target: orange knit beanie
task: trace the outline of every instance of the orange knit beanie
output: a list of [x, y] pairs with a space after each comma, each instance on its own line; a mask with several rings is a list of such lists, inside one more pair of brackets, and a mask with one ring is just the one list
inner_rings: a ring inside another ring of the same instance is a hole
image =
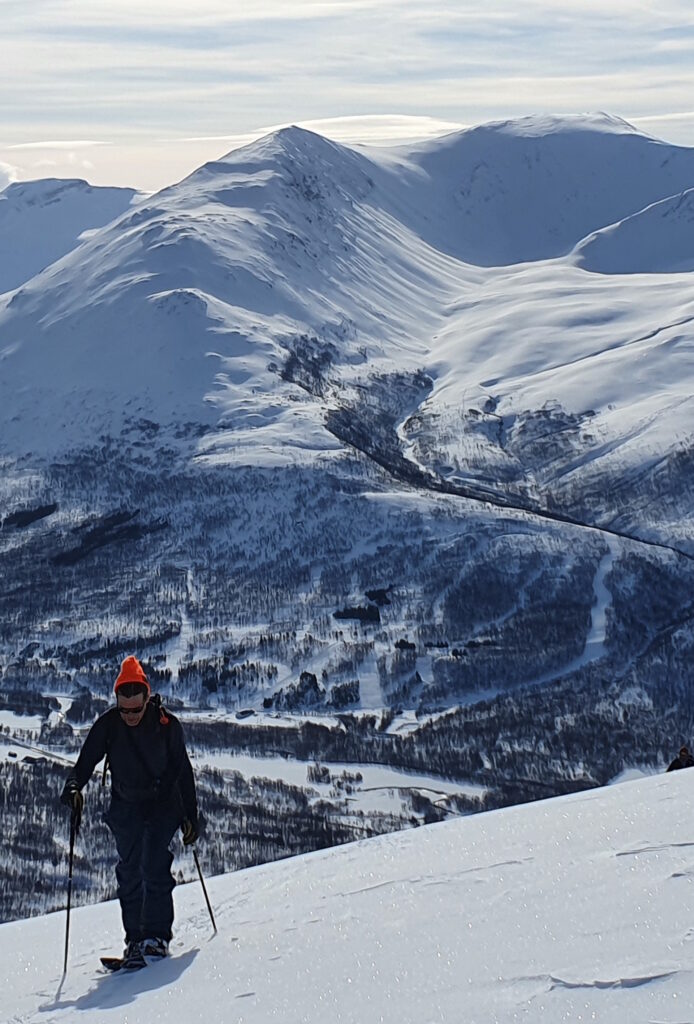
[[134, 656], [128, 656], [123, 660], [120, 671], [114, 686], [114, 693], [117, 693], [119, 687], [127, 683], [134, 683], [146, 686], [148, 697], [151, 691], [149, 682], [143, 669], [138, 659]]

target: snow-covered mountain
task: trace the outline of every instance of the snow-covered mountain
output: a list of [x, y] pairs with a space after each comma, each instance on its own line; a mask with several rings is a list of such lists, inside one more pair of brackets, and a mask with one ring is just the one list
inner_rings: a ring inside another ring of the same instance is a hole
[[[348, 147], [296, 128], [285, 129], [200, 168], [184, 181], [136, 204], [0, 301], [0, 671], [0, 699], [16, 736], [50, 755], [78, 746], [81, 728], [109, 696], [119, 657], [136, 651], [167, 698], [184, 705], [197, 749], [347, 765], [386, 764], [483, 788], [486, 807], [602, 783], [634, 759], [653, 768], [694, 733], [694, 449], [691, 273], [683, 272], [693, 245], [686, 228], [689, 189], [694, 188], [694, 152], [643, 136], [621, 121], [598, 115], [584, 118], [532, 118], [481, 127], [394, 151]], [[435, 817], [442, 808], [420, 803], [393, 822]], [[34, 785], [45, 797], [58, 785], [48, 768], [40, 768]], [[53, 841], [48, 821], [32, 847], [50, 859]], [[40, 719], [30, 737], [16, 719], [28, 714]], [[340, 789], [340, 828], [350, 805]]]
[[644, 135], [620, 118], [599, 114], [563, 117], [537, 116], [486, 124], [400, 151], [401, 162], [395, 160], [401, 185], [412, 206], [407, 219], [429, 243], [467, 263], [484, 266], [508, 265], [563, 256], [585, 235], [636, 212], [659, 199], [691, 187], [694, 155], [690, 148], [673, 146]]
[[[357, 151], [298, 129], [283, 130], [205, 167], [116, 220], [6, 299], [0, 313], [3, 344], [2, 448], [9, 457], [29, 451], [39, 456], [86, 444], [100, 434], [116, 437], [140, 419], [180, 433], [182, 421], [203, 431], [196, 455], [226, 462], [302, 460], [344, 446], [346, 410], [359, 412], [362, 395], [393, 421], [388, 438], [414, 473], [434, 474], [451, 486], [498, 480], [537, 509], [551, 501], [578, 518], [605, 522], [634, 505], [631, 490], [615, 509], [607, 496], [618, 477], [651, 471], [654, 461], [677, 459], [691, 434], [691, 387], [687, 330], [692, 314], [687, 279], [609, 280], [575, 271], [576, 261], [593, 270], [590, 253], [624, 235], [626, 218], [652, 223], [658, 204], [694, 183], [694, 152], [648, 139], [613, 118], [535, 119], [488, 125], [404, 150]], [[641, 244], [627, 243], [633, 266], [687, 266], [686, 206], [680, 202], [660, 224], [656, 247], [650, 227], [641, 227]], [[550, 453], [528, 440], [549, 423], [559, 449]], [[385, 399], [377, 382], [406, 373], [412, 382]], [[658, 530], [658, 522], [627, 524], [640, 535]], [[674, 519], [688, 518], [692, 510], [679, 502]], [[594, 509], [583, 508], [586, 493], [597, 493]]]
[[578, 265], [589, 271], [606, 274], [662, 274], [687, 273], [694, 270], [694, 255], [692, 238], [694, 219], [694, 189], [687, 189], [680, 193], [655, 202], [637, 213], [590, 235], [577, 246], [575, 251]]
[[0, 926], [0, 954], [13, 979], [3, 992], [3, 1018], [25, 1024], [127, 1020], [133, 1024], [174, 1017], [196, 1024], [230, 1019], [259, 1024], [275, 1019], [306, 1024], [384, 1022], [402, 1024], [506, 1024], [528, 1019], [537, 1024], [590, 1020], [611, 1024], [690, 1021], [694, 995], [691, 961], [692, 929], [688, 892], [692, 881], [691, 780], [685, 771], [384, 837], [207, 880], [219, 930], [214, 937], [198, 883], [176, 889], [176, 924], [171, 958], [131, 976], [99, 975], [99, 956], [119, 950], [121, 930], [116, 903], [73, 910], [68, 975], [62, 979], [65, 913]]
[[134, 189], [95, 187], [83, 180], [55, 179], [14, 182], [0, 192], [0, 293], [17, 288], [75, 247], [86, 233], [103, 226], [124, 212], [138, 196]]

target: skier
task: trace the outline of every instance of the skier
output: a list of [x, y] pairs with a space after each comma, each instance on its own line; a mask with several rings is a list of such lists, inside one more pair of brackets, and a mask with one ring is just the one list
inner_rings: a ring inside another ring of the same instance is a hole
[[159, 695], [153, 695], [141, 664], [133, 655], [124, 659], [114, 687], [116, 706], [109, 709], [92, 726], [62, 792], [61, 800], [71, 808], [75, 820], [80, 821], [84, 799], [81, 791], [104, 755], [112, 778], [111, 804], [104, 818], [114, 836], [119, 859], [116, 869], [117, 887], [125, 933], [125, 948], [121, 966], [135, 970], [146, 965], [145, 957], [167, 956], [174, 914], [172, 893], [175, 883], [170, 870], [174, 858], [168, 846], [180, 826], [184, 845], [194, 844], [198, 836], [198, 817], [195, 784], [180, 722], [162, 707]]
[[685, 768], [694, 767], [694, 759], [686, 746], [682, 746], [677, 757], [675, 757], [668, 767], [666, 772], [668, 772]]

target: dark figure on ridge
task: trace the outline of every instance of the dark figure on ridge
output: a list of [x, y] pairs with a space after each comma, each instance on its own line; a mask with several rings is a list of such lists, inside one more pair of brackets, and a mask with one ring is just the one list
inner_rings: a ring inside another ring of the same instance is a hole
[[694, 767], [694, 759], [686, 746], [681, 746], [679, 753], [670, 764], [667, 769], [668, 772], [685, 768]]
[[111, 804], [104, 817], [115, 838], [119, 861], [116, 872], [125, 938], [124, 966], [144, 966], [144, 956], [166, 956], [171, 938], [174, 913], [172, 892], [175, 882], [170, 870], [174, 858], [168, 847], [180, 826], [185, 846], [197, 841], [198, 817], [194, 778], [179, 720], [163, 709], [159, 695], [152, 695], [147, 677], [137, 657], [125, 657], [114, 687], [117, 704], [97, 719], [87, 736], [78, 759], [65, 784], [61, 800], [72, 808], [73, 818], [79, 826], [84, 799], [81, 791], [89, 780], [97, 763], [106, 757], [112, 780]]

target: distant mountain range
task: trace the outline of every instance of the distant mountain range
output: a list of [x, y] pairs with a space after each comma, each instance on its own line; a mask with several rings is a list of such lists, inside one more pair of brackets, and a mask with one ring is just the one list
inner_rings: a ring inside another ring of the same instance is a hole
[[[596, 771], [603, 753], [587, 752], [592, 716], [606, 716], [648, 738], [650, 757], [669, 742], [659, 700], [681, 713], [683, 731], [694, 727], [690, 671], [694, 537], [694, 392], [691, 204], [694, 151], [646, 137], [618, 118], [598, 115], [493, 123], [417, 145], [388, 149], [349, 148], [298, 128], [285, 129], [228, 155], [151, 197], [71, 183], [28, 183], [0, 192], [0, 212], [27, 250], [15, 277], [6, 254], [0, 296], [0, 492], [5, 510], [0, 534], [2, 686], [72, 694], [80, 684], [107, 695], [117, 658], [136, 649], [171, 694], [189, 702], [233, 709], [358, 712], [377, 707], [431, 714], [486, 699], [501, 722], [508, 694], [533, 685], [562, 703], [562, 716], [588, 715], [561, 771]], [[521, 713], [468, 766], [495, 772], [495, 743], [541, 743]]]

